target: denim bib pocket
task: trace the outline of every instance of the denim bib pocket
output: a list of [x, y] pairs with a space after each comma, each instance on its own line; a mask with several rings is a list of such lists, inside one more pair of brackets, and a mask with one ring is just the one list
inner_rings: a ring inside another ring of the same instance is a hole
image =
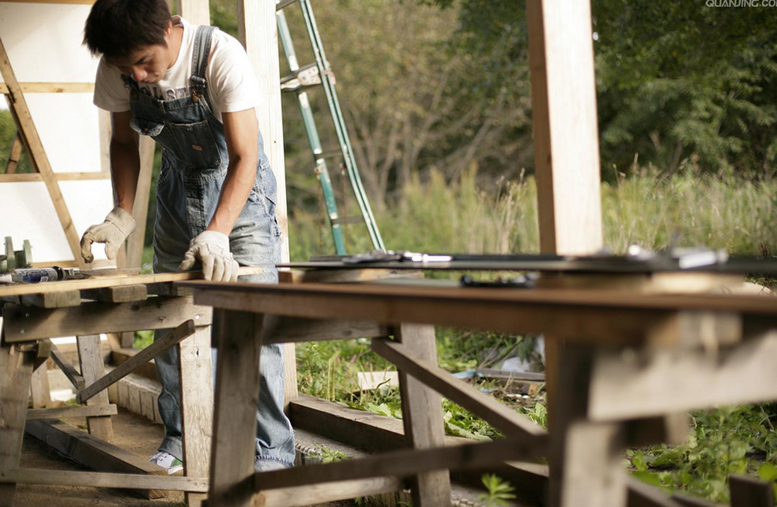
[[220, 167], [222, 162], [219, 150], [207, 120], [190, 124], [170, 123], [166, 126], [177, 143], [176, 157], [185, 162], [190, 169], [216, 169]]

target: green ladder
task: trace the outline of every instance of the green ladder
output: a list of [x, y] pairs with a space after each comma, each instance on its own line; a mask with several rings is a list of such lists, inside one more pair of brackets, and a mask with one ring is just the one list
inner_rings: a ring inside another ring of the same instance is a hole
[[[374, 248], [385, 251], [385, 247], [362, 184], [335, 88], [335, 78], [327, 60], [309, 0], [277, 0], [276, 12], [278, 32], [287, 61], [292, 74], [281, 79], [281, 89], [285, 92], [296, 92], [309, 142], [315, 163], [315, 171], [320, 184], [337, 255], [347, 255], [342, 225], [354, 221], [350, 218], [339, 216], [328, 168], [309, 100], [306, 89], [312, 86], [323, 86], [347, 173], [362, 216], [356, 220], [365, 224]], [[315, 59], [313, 63], [300, 67], [283, 9], [294, 3], [299, 3]]]

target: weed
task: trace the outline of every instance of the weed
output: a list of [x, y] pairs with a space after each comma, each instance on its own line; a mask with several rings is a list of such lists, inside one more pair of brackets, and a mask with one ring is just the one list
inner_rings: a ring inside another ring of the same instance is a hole
[[484, 474], [481, 479], [488, 492], [479, 495], [478, 500], [484, 503], [486, 507], [500, 507], [508, 504], [508, 501], [517, 498], [513, 493], [514, 489], [508, 482], [493, 474]]
[[343, 461], [348, 459], [345, 453], [335, 450], [329, 448], [322, 444], [317, 444], [315, 447], [320, 458], [323, 464], [336, 462]]

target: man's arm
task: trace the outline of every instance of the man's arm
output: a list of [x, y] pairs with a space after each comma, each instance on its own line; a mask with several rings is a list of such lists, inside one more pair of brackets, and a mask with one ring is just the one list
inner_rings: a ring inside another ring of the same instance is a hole
[[253, 108], [239, 112], [223, 113], [222, 117], [229, 157], [228, 173], [225, 179], [214, 216], [206, 230], [211, 231], [216, 231], [228, 236], [231, 232], [240, 214], [253, 187], [256, 177], [258, 154], [258, 126]]
[[117, 198], [117, 206], [132, 214], [137, 189], [140, 167], [138, 134], [129, 126], [132, 115], [131, 111], [111, 113], [112, 125], [112, 134], [110, 144], [110, 152], [111, 174], [113, 185]]

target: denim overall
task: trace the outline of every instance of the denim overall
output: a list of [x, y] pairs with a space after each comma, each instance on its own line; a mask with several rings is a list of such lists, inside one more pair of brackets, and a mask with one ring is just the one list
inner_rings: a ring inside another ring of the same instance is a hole
[[[190, 96], [165, 101], [154, 98], [140, 89], [134, 79], [121, 75], [130, 91], [131, 127], [140, 134], [149, 135], [163, 147], [161, 171], [157, 186], [157, 197], [154, 233], [154, 272], [176, 272], [189, 246], [189, 241], [206, 229], [214, 214], [227, 171], [229, 159], [223, 126], [214, 115], [209, 105], [205, 75], [213, 27], [199, 26], [195, 34]], [[262, 274], [239, 277], [242, 282], [277, 283], [276, 263], [280, 262], [280, 230], [275, 215], [276, 181], [263, 148], [261, 132], [257, 139], [259, 156], [254, 186], [229, 238], [231, 251], [239, 265], [262, 266]], [[284, 387], [283, 345], [262, 346], [260, 358], [260, 394], [257, 413], [256, 456], [256, 470], [269, 470], [293, 465], [295, 452], [293, 430], [283, 411]], [[166, 435], [159, 449], [182, 460], [181, 416], [178, 355], [177, 348], [172, 348], [156, 357], [155, 362], [162, 389], [158, 402], [159, 411], [166, 428]], [[216, 353], [215, 348], [213, 352], [215, 377]], [[162, 336], [163, 332], [157, 332], [155, 338]]]

